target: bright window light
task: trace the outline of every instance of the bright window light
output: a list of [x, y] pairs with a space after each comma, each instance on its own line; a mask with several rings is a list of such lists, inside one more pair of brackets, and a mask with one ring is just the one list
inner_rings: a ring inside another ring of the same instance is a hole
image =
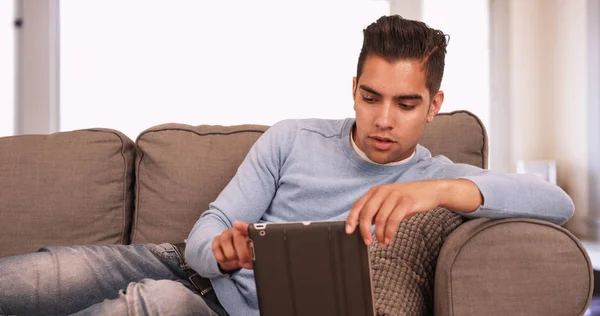
[[389, 3], [385, 1], [364, 0], [306, 1], [258, 1], [238, 0], [230, 1], [162, 0], [98, 0], [76, 1], [60, 1], [60, 62], [61, 130], [95, 127], [115, 128], [134, 138], [144, 129], [159, 124], [173, 122], [195, 125], [204, 124], [227, 125], [249, 123], [270, 125], [285, 118], [342, 118], [354, 116], [351, 89], [361, 45], [363, 28], [381, 16], [389, 14]]
[[14, 19], [14, 1], [11, 0], [7, 1], [0, 1], [0, 91], [0, 137], [6, 136], [10, 136], [14, 134], [14, 46], [14, 29], [13, 25]]
[[471, 111], [481, 119], [489, 132], [490, 112], [490, 73], [489, 56], [490, 52], [489, 39], [489, 14], [488, 1], [476, 0], [423, 0], [423, 21], [432, 27], [440, 29], [451, 36], [446, 57], [446, 65], [444, 77], [441, 88], [445, 93], [445, 100], [442, 107], [443, 112], [463, 109]]

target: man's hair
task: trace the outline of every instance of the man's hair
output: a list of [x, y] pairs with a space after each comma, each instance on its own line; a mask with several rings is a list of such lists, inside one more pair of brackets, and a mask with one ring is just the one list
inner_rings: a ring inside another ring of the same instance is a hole
[[446, 48], [448, 42], [446, 36], [442, 31], [431, 28], [423, 22], [405, 19], [398, 15], [383, 16], [363, 30], [364, 37], [363, 44], [358, 60], [357, 71], [357, 80], [360, 78], [366, 58], [373, 55], [383, 58], [390, 62], [405, 59], [410, 59], [422, 61], [426, 72], [426, 86], [432, 98], [439, 91], [444, 71]]

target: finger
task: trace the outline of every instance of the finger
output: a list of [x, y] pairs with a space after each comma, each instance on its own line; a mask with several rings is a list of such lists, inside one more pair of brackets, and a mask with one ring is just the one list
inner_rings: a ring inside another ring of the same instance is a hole
[[360, 215], [361, 210], [365, 204], [374, 193], [376, 191], [376, 187], [372, 187], [369, 191], [353, 204], [346, 221], [346, 233], [351, 234], [354, 230], [357, 225], [358, 219]]
[[249, 261], [246, 267], [245, 265], [244, 268], [249, 269], [253, 269], [253, 244], [249, 238], [248, 239], [248, 247], [249, 255], [251, 256]]
[[407, 214], [411, 207], [409, 203], [404, 202], [397, 205], [397, 206], [392, 213], [388, 219], [385, 229], [384, 246], [387, 246], [393, 239], [398, 230], [400, 224], [402, 220], [406, 219]]
[[226, 230], [221, 236], [220, 242], [221, 248], [225, 256], [226, 260], [237, 260], [237, 255], [235, 251], [235, 248], [233, 244], [233, 234], [231, 230]]
[[249, 248], [249, 239], [241, 233], [237, 232], [234, 235], [234, 244], [238, 259], [238, 263], [240, 266], [244, 266], [251, 261], [250, 253]]
[[370, 198], [364, 205], [361, 211], [360, 220], [359, 225], [361, 234], [367, 245], [371, 244], [372, 240], [371, 225], [372, 227], [374, 217], [375, 217], [379, 210], [379, 209], [387, 194], [386, 190], [379, 189], [375, 194], [373, 194]]
[[234, 221], [233, 226], [233, 228], [241, 233], [245, 236], [248, 236], [248, 230], [249, 224], [244, 222], [238, 221]]
[[221, 247], [220, 244], [220, 240], [221, 236], [219, 235], [214, 238], [212, 244], [212, 250], [216, 260], [219, 262], [222, 262], [226, 260]]
[[386, 226], [388, 222], [390, 216], [398, 204], [401, 203], [401, 198], [399, 198], [397, 194], [390, 193], [387, 197], [383, 202], [374, 220], [375, 224], [375, 237], [380, 242], [380, 246], [384, 246]]

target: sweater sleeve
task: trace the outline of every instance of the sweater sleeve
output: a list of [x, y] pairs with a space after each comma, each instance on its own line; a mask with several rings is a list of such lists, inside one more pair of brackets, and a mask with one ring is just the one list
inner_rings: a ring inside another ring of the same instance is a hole
[[220, 271], [212, 250], [212, 240], [226, 229], [232, 228], [233, 222], [238, 221], [250, 223], [258, 222], [268, 208], [277, 190], [280, 170], [292, 146], [294, 133], [291, 126], [291, 121], [283, 121], [274, 125], [263, 134], [252, 147], [232, 179], [219, 195], [216, 200], [209, 205], [209, 209], [202, 214], [192, 229], [188, 237], [185, 253], [189, 266], [201, 275], [210, 278], [228, 276]]
[[[479, 189], [483, 198], [483, 205], [472, 213], [459, 213], [465, 217], [474, 218], [482, 217], [495, 219], [504, 218], [524, 217], [545, 220], [562, 226], [574, 214], [574, 205], [570, 197], [560, 188], [534, 175], [524, 174], [511, 174], [499, 173], [464, 164], [443, 163], [432, 165], [435, 178], [460, 178], [472, 181]], [[440, 156], [433, 159], [439, 160]]]

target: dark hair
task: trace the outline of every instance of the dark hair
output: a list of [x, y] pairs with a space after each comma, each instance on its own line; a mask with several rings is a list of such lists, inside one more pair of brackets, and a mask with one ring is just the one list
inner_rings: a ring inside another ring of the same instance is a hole
[[442, 31], [431, 28], [423, 22], [405, 19], [398, 15], [383, 16], [363, 30], [364, 37], [363, 44], [358, 60], [357, 71], [357, 80], [361, 77], [364, 62], [369, 55], [375, 55], [390, 61], [394, 61], [402, 59], [413, 59], [423, 61], [426, 72], [426, 86], [431, 96], [435, 95], [439, 90], [444, 71], [447, 37]]

